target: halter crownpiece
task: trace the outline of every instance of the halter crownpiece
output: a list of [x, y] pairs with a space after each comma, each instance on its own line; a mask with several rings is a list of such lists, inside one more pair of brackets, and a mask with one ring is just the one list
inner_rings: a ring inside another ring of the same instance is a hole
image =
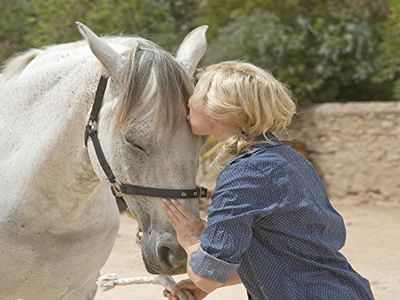
[[164, 198], [178, 198], [182, 199], [191, 198], [202, 198], [207, 197], [207, 189], [203, 187], [197, 187], [194, 189], [170, 189], [150, 187], [141, 186], [122, 183], [116, 178], [109, 165], [102, 150], [100, 142], [97, 133], [97, 122], [108, 80], [107, 76], [101, 76], [98, 85], [89, 119], [86, 126], [84, 142], [86, 147], [89, 137], [90, 137], [94, 147], [97, 158], [108, 180], [111, 184], [111, 189], [114, 196], [123, 200], [123, 194], [132, 195], [137, 195]]

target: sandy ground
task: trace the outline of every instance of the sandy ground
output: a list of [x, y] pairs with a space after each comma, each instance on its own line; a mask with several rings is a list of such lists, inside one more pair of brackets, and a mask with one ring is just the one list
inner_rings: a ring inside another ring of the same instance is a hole
[[[400, 207], [345, 204], [335, 204], [336, 209], [344, 216], [347, 227], [347, 242], [342, 251], [347, 257], [354, 268], [370, 281], [376, 300], [383, 300], [400, 299]], [[102, 270], [102, 274], [112, 272], [116, 273], [121, 277], [142, 276], [147, 274], [141, 260], [140, 252], [135, 243], [136, 222], [126, 216], [122, 216], [120, 232], [110, 257]], [[149, 300], [162, 299], [162, 286], [152, 285], [135, 285], [115, 288], [104, 292], [99, 289], [95, 300]], [[233, 300], [247, 299], [244, 288], [240, 286], [220, 288], [206, 298], [210, 300]], [[186, 276], [182, 275], [173, 277], [177, 280]]]

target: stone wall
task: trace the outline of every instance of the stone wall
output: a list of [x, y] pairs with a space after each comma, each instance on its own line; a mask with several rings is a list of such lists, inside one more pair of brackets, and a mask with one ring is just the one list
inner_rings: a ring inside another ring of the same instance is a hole
[[362, 102], [360, 103], [330, 103], [317, 105], [299, 112], [291, 127], [291, 135], [294, 139], [295, 143], [312, 162], [325, 183], [330, 197], [336, 201], [347, 201], [377, 203], [400, 204], [400, 103], [386, 102]]

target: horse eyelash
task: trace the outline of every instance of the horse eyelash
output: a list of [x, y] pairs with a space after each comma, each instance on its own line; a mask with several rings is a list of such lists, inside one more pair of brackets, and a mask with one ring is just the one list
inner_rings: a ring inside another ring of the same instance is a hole
[[142, 151], [147, 154], [144, 148], [137, 144], [132, 144], [132, 146]]
[[132, 147], [142, 152], [146, 155], [149, 156], [145, 149], [141, 146], [135, 143], [131, 142], [125, 138], [126, 139], [124, 139], [126, 143], [130, 145]]

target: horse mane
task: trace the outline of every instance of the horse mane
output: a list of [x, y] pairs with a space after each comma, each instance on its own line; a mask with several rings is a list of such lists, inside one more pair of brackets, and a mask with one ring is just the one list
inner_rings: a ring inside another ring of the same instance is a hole
[[42, 50], [38, 49], [31, 49], [21, 54], [18, 54], [10, 59], [6, 60], [2, 68], [3, 69], [2, 76], [2, 80], [6, 81], [20, 74], [30, 62], [34, 59], [41, 53], [42, 53]]
[[[118, 89], [121, 97], [116, 107], [115, 114], [116, 121], [115, 128], [125, 128], [135, 121], [146, 119], [152, 120], [158, 133], [172, 134], [186, 122], [187, 106], [188, 101], [193, 91], [193, 85], [189, 77], [172, 55], [151, 41], [139, 37], [129, 38], [123, 37], [106, 37], [107, 42], [115, 43], [132, 49], [124, 53], [127, 57], [127, 66], [124, 77], [118, 84]], [[19, 75], [29, 63], [50, 47], [43, 49], [31, 49], [6, 61], [0, 79], [1, 83]], [[77, 42], [67, 45], [76, 48]], [[137, 43], [139, 47], [131, 47]], [[60, 45], [52, 45], [52, 49]], [[64, 50], [67, 44], [63, 44]]]
[[193, 91], [193, 85], [190, 79], [183, 69], [176, 61], [174, 57], [166, 51], [150, 41], [138, 38], [138, 46], [131, 50], [128, 54], [128, 67], [121, 88], [121, 98], [116, 109], [116, 128], [120, 128], [129, 124], [135, 120], [146, 118], [152, 118], [156, 127], [164, 132], [173, 134], [182, 124], [182, 122], [186, 122], [187, 106], [188, 101]]

